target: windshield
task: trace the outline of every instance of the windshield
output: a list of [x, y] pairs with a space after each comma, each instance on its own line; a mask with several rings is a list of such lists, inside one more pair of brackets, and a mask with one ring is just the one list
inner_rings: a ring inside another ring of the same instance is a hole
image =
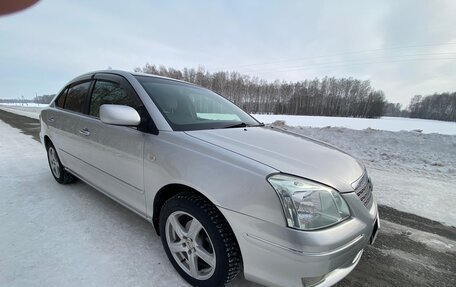
[[208, 129], [229, 128], [257, 126], [262, 125], [248, 114], [228, 100], [210, 90], [192, 85], [171, 80], [157, 78], [146, 76], [136, 76], [136, 77], [163, 115], [174, 131], [182, 131]]

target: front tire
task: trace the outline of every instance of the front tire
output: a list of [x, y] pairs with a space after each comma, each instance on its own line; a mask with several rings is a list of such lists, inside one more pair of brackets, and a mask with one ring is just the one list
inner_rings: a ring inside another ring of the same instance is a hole
[[51, 170], [51, 172], [56, 181], [61, 184], [67, 184], [72, 183], [76, 181], [76, 177], [75, 177], [71, 174], [65, 170], [57, 154], [57, 152], [55, 148], [51, 142], [47, 146], [48, 163]]
[[231, 228], [220, 212], [213, 204], [203, 197], [189, 192], [183, 192], [169, 199], [164, 205], [160, 213], [160, 235], [166, 254], [176, 270], [185, 280], [193, 286], [224, 286], [234, 278], [240, 271], [242, 259], [238, 244]]

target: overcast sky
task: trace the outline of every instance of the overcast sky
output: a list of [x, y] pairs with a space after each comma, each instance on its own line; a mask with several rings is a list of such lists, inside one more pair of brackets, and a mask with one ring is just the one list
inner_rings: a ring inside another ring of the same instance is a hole
[[68, 81], [81, 73], [110, 67], [130, 71], [146, 63], [169, 66], [177, 68], [205, 66], [211, 72], [219, 70], [234, 70], [269, 80], [294, 81], [326, 76], [358, 78], [371, 81], [373, 88], [384, 90], [387, 100], [407, 105], [414, 94], [431, 94], [435, 92], [456, 91], [456, 1], [397, 1], [268, 1], [264, 0], [218, 1], [82, 1], [44, 0], [27, 10], [0, 18], [0, 98], [33, 97], [37, 95], [56, 93]]

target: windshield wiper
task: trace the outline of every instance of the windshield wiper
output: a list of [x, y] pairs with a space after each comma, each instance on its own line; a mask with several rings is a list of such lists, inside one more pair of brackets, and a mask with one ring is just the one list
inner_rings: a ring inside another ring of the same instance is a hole
[[265, 124], [261, 123], [257, 125], [253, 125], [247, 124], [244, 122], [243, 122], [229, 126], [223, 128], [235, 128], [246, 127], [250, 127], [265, 126], [263, 125]]

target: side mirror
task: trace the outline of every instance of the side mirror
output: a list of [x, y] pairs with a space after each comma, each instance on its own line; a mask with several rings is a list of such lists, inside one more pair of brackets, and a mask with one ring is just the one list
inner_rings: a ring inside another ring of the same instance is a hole
[[131, 107], [122, 105], [104, 104], [100, 106], [99, 112], [100, 120], [104, 123], [112, 125], [129, 126], [139, 126], [141, 119], [137, 111]]

